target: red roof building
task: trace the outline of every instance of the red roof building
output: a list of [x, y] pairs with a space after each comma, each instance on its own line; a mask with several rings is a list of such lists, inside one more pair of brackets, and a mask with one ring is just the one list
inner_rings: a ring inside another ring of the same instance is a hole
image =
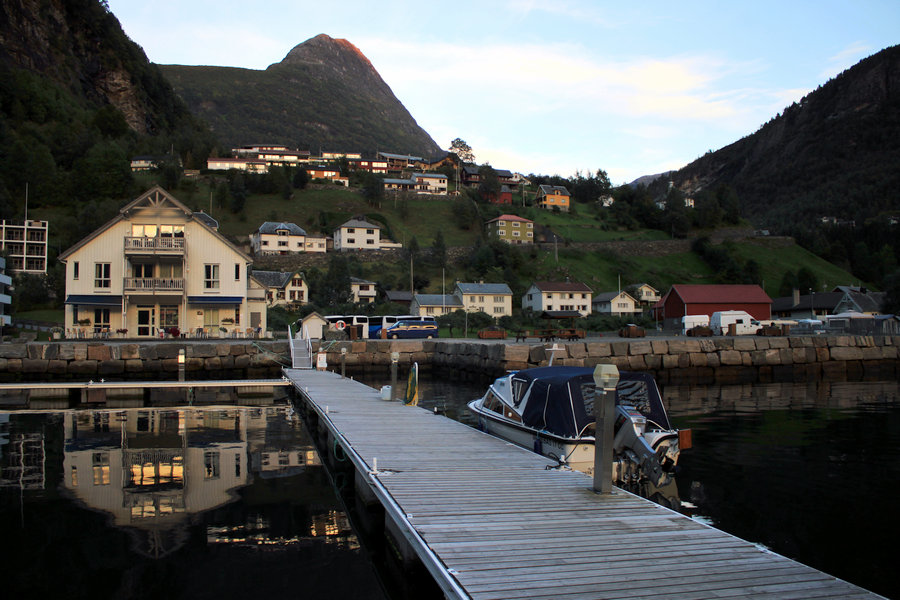
[[759, 321], [771, 319], [772, 300], [759, 285], [694, 285], [678, 284], [673, 286], [654, 307], [658, 320], [679, 320], [686, 315], [706, 315], [711, 316], [714, 312], [730, 310], [743, 310]]

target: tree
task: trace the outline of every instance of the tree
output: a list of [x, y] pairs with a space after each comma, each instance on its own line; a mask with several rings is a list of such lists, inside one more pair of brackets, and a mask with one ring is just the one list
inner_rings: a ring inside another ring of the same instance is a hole
[[432, 243], [431, 254], [432, 258], [437, 265], [441, 267], [446, 267], [447, 259], [447, 249], [443, 234], [439, 229]]
[[464, 163], [474, 164], [475, 160], [475, 156], [470, 146], [465, 141], [460, 138], [455, 138], [450, 145], [449, 152], [454, 154]]
[[296, 189], [304, 189], [309, 181], [309, 176], [307, 170], [301, 168], [296, 171], [293, 178], [293, 187]]
[[495, 200], [500, 191], [500, 186], [499, 179], [496, 172], [488, 163], [480, 166], [478, 170], [480, 182], [479, 185], [479, 193], [482, 200], [488, 201]]

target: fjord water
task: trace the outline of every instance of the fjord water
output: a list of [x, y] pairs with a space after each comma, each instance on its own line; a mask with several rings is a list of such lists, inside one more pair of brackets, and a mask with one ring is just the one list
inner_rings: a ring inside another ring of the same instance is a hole
[[13, 597], [118, 598], [346, 598], [379, 599], [385, 597], [371, 563], [356, 537], [306, 429], [288, 405], [260, 407], [157, 408], [0, 413], [0, 486], [0, 526], [6, 551], [4, 587]]
[[[361, 546], [306, 428], [287, 405], [263, 407], [181, 407], [0, 413], [0, 530], [6, 545], [6, 588], [20, 597], [119, 598], [385, 598], [370, 557]], [[900, 383], [894, 381], [714, 386], [669, 386], [661, 389], [674, 425], [693, 428], [694, 447], [682, 455], [675, 485], [663, 490], [637, 490], [661, 503], [725, 531], [889, 597], [899, 599], [892, 542], [900, 537], [900, 513], [894, 507], [900, 474]], [[453, 373], [436, 373], [420, 377], [420, 406], [474, 426], [465, 403], [483, 394], [487, 382]], [[376, 387], [389, 382], [369, 377], [366, 382]]]
[[[900, 512], [895, 508], [900, 479], [900, 382], [876, 382], [782, 383], [722, 386], [668, 386], [660, 388], [674, 426], [693, 430], [693, 448], [682, 453], [674, 487], [632, 490], [698, 520], [843, 579], [891, 598], [900, 598], [900, 587], [897, 583], [895, 541], [900, 538]], [[464, 374], [436, 374], [420, 377], [420, 405], [474, 426], [475, 422], [464, 404], [483, 394], [488, 382], [481, 379], [466, 380]], [[373, 385], [390, 383], [372, 380]]]

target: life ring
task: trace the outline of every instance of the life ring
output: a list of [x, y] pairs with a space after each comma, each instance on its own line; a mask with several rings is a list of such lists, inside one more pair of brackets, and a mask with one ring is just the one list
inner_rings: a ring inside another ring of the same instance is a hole
[[336, 329], [340, 331], [343, 331], [346, 327], [346, 323], [342, 320], [338, 320], [335, 324]]

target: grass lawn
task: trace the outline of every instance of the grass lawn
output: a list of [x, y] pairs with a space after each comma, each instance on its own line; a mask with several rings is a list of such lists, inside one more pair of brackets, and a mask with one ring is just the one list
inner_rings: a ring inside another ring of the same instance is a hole
[[65, 309], [43, 309], [45, 310], [22, 311], [18, 311], [15, 315], [16, 318], [51, 322], [60, 324], [61, 327], [64, 322]]

